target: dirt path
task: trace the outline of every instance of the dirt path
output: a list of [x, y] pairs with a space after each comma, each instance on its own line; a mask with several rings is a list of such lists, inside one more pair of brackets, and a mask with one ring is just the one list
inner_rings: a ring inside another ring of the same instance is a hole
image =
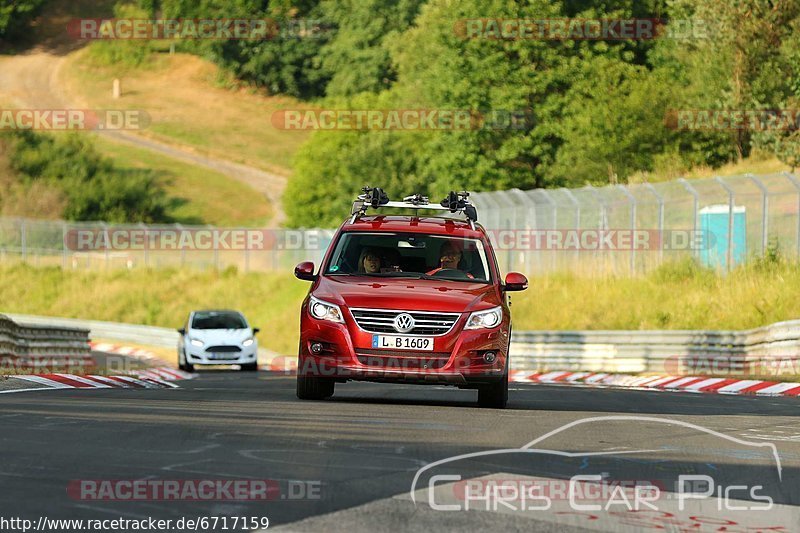
[[[60, 72], [67, 59], [67, 55], [45, 49], [34, 49], [26, 53], [13, 56], [0, 56], [0, 101], [9, 101], [15, 105], [26, 108], [49, 109], [83, 108], [87, 106], [78, 95], [69, 94], [60, 78]], [[273, 209], [273, 217], [267, 225], [274, 227], [280, 226], [285, 217], [282, 207], [281, 198], [286, 185], [286, 177], [249, 166], [199, 154], [188, 147], [169, 144], [143, 137], [127, 131], [97, 131], [102, 135], [117, 142], [125, 143], [155, 152], [192, 164], [208, 168], [246, 184], [267, 198]], [[231, 206], [238, 210], [242, 206]]]

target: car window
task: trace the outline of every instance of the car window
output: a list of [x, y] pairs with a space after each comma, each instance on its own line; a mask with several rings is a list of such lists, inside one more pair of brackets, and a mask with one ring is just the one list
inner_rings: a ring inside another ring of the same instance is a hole
[[228, 312], [199, 312], [194, 315], [192, 322], [192, 329], [242, 329], [247, 328], [246, 322], [241, 314]]
[[[344, 232], [339, 237], [329, 262], [325, 268], [325, 273], [332, 275], [352, 274], [388, 277], [435, 274], [439, 278], [457, 281], [488, 282], [492, 280], [486, 250], [481, 239], [459, 238], [436, 235], [393, 233]], [[456, 267], [442, 272], [440, 260], [442, 252], [447, 246], [456, 248], [461, 256]]]

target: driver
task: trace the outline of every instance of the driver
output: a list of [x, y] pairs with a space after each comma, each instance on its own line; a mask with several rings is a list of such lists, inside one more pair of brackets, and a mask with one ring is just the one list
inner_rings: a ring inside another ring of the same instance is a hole
[[358, 271], [361, 273], [373, 274], [380, 273], [381, 271], [382, 262], [381, 257], [376, 249], [372, 248], [365, 248], [362, 252], [358, 264]]
[[[427, 275], [433, 275], [443, 270], [459, 270], [459, 264], [462, 258], [462, 248], [454, 241], [448, 240], [441, 247], [440, 252], [439, 267], [428, 272]], [[474, 279], [473, 275], [466, 273], [467, 277]]]

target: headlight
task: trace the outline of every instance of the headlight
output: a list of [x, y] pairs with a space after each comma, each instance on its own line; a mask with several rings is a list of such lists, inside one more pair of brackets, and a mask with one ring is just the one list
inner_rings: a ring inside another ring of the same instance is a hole
[[344, 322], [341, 310], [337, 305], [322, 301], [312, 296], [309, 303], [309, 310], [312, 316], [321, 320], [329, 320], [329, 321], [342, 323]]
[[502, 316], [502, 308], [499, 306], [494, 308], [482, 311], [473, 312], [469, 317], [465, 329], [475, 329], [492, 328], [496, 326], [501, 322]]
[[200, 347], [204, 346], [204, 342], [201, 341], [197, 339], [190, 339], [191, 346]]
[[253, 344], [254, 343], [254, 339], [252, 337], [243, 341], [242, 344], [243, 346], [247, 347]]

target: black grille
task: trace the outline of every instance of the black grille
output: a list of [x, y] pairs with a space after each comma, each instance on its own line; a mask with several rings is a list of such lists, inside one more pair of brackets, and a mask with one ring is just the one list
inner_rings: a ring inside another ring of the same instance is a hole
[[222, 345], [218, 346], [212, 346], [208, 347], [205, 351], [211, 353], [224, 353], [241, 352], [241, 348], [237, 346], [227, 346]]
[[408, 313], [414, 318], [415, 326], [411, 331], [402, 334], [417, 335], [442, 335], [450, 331], [460, 316], [460, 313], [445, 313], [410, 311], [392, 310], [359, 309], [355, 308], [351, 311], [358, 326], [363, 330], [374, 333], [385, 333], [394, 334], [398, 333], [393, 324], [396, 316], [402, 313]]

